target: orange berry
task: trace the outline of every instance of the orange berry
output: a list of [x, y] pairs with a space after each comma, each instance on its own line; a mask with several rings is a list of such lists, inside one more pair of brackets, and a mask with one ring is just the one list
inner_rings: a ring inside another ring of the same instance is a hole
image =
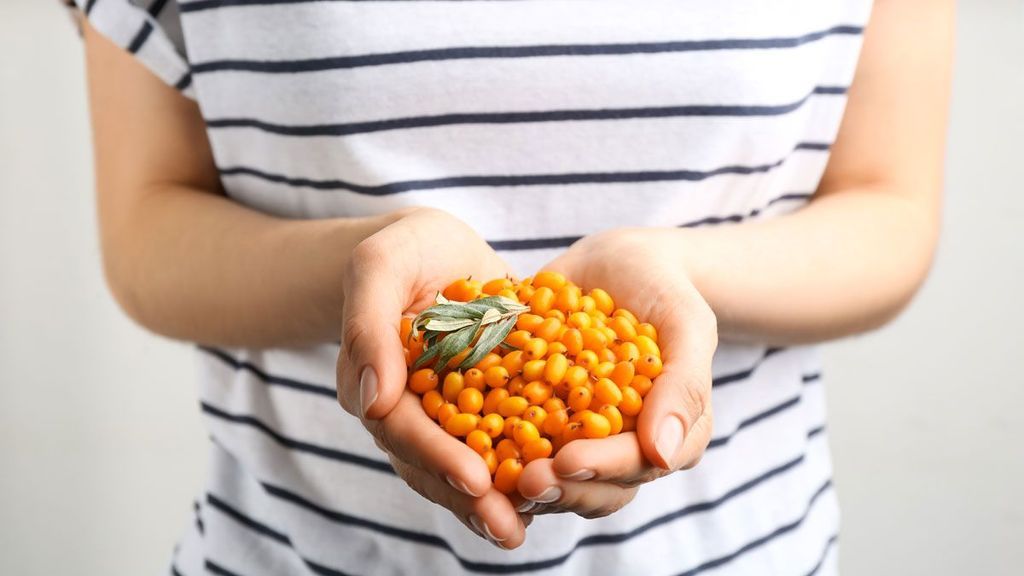
[[646, 336], [638, 335], [634, 340], [634, 342], [638, 347], [641, 356], [653, 355], [654, 356], [661, 357], [661, 353], [660, 349], [654, 340]]
[[643, 335], [651, 339], [652, 341], [657, 342], [658, 338], [657, 331], [654, 326], [648, 323], [641, 323], [637, 325], [637, 329], [638, 335]]
[[546, 355], [548, 347], [548, 341], [542, 338], [534, 337], [529, 340], [522, 348], [524, 358], [528, 360], [535, 360], [544, 358]]
[[589, 350], [584, 350], [578, 354], [575, 359], [575, 364], [584, 368], [588, 371], [595, 369], [600, 361], [596, 352]]
[[483, 455], [487, 451], [491, 450], [492, 446], [492, 438], [485, 432], [479, 429], [475, 429], [466, 435], [466, 444], [479, 454]]
[[528, 382], [520, 375], [513, 378], [509, 381], [507, 388], [509, 392], [510, 396], [521, 396], [524, 389]]
[[543, 430], [545, 434], [554, 437], [561, 433], [563, 429], [568, 422], [568, 415], [566, 409], [559, 409], [557, 410], [549, 411], [543, 422]]
[[427, 415], [432, 419], [437, 419], [439, 409], [444, 405], [445, 400], [440, 393], [435, 390], [430, 390], [424, 394], [421, 400], [422, 407]]
[[572, 410], [579, 412], [588, 408], [593, 397], [591, 391], [585, 387], [581, 386], [577, 386], [570, 390], [567, 403]]
[[441, 426], [445, 426], [445, 425], [449, 419], [458, 413], [458, 409], [456, 405], [452, 403], [444, 403], [438, 410], [437, 420]]
[[500, 291], [497, 295], [512, 301], [515, 302], [519, 300], [517, 292], [511, 289], [506, 288]]
[[639, 324], [639, 322], [635, 315], [627, 309], [619, 308], [614, 311], [612, 315], [613, 318], [617, 317], [621, 317], [626, 319], [634, 328]]
[[442, 391], [444, 399], [449, 402], [456, 402], [459, 395], [465, 387], [465, 380], [464, 375], [458, 372], [449, 372], [445, 377], [443, 382]]
[[530, 331], [520, 329], [512, 332], [506, 337], [505, 341], [508, 345], [518, 349], [523, 349], [530, 341], [533, 337]]
[[528, 381], [541, 380], [546, 369], [546, 360], [535, 359], [537, 360], [530, 360], [523, 364], [522, 377]]
[[498, 406], [498, 413], [507, 418], [514, 416], [521, 416], [529, 406], [529, 403], [527, 399], [521, 396], [511, 396], [501, 402]]
[[593, 439], [605, 438], [610, 434], [611, 427], [610, 423], [607, 418], [597, 413], [588, 410], [581, 419], [580, 422], [583, 426], [583, 433], [586, 438]]
[[487, 369], [484, 373], [484, 382], [489, 386], [493, 388], [501, 388], [508, 384], [510, 377], [509, 372], [502, 365], [495, 365]]
[[507, 418], [506, 417], [503, 427], [503, 434], [505, 438], [512, 439], [513, 435], [514, 429], [517, 423], [522, 420], [519, 416], [512, 416]]
[[583, 342], [580, 330], [573, 328], [568, 328], [562, 335], [559, 342], [565, 346], [567, 354], [574, 356], [578, 355], [583, 349]]
[[580, 306], [580, 298], [582, 295], [579, 287], [568, 285], [561, 288], [556, 292], [554, 307], [566, 314], [570, 314], [579, 310]]
[[535, 289], [531, 285], [527, 284], [523, 284], [516, 290], [516, 294], [519, 301], [523, 303], [528, 303], [531, 299], [534, 293], [535, 293]]
[[552, 397], [545, 401], [542, 405], [545, 411], [549, 413], [558, 410], [564, 410], [566, 406], [562, 399], [556, 397]]
[[639, 414], [643, 405], [643, 400], [638, 392], [633, 388], [628, 386], [620, 390], [622, 393], [622, 399], [618, 406], [621, 413], [625, 416], [635, 416]]
[[522, 414], [522, 419], [531, 423], [538, 428], [538, 430], [542, 429], [543, 423], [548, 415], [545, 409], [538, 405], [532, 405]]
[[400, 328], [399, 332], [401, 343], [402, 341], [403, 346], [407, 346], [411, 333], [412, 321], [413, 319], [411, 317], [403, 316], [400, 321]]
[[609, 347], [602, 350], [598, 352], [598, 356], [601, 362], [607, 362], [614, 363], [618, 361], [617, 355], [613, 349]]
[[436, 389], [438, 382], [438, 376], [434, 370], [430, 368], [422, 368], [410, 374], [408, 384], [409, 388], [418, 394], [424, 394], [429, 391]]
[[651, 379], [641, 374], [636, 374], [628, 385], [636, 390], [643, 399], [648, 394], [653, 387], [653, 383]]
[[482, 408], [483, 413], [490, 415], [496, 413], [501, 402], [510, 397], [510, 394], [508, 390], [503, 388], [498, 388], [490, 390], [484, 400]]
[[598, 410], [598, 414], [604, 417], [608, 420], [610, 427], [609, 435], [619, 434], [622, 430], [623, 424], [623, 417], [618, 408], [609, 404], [604, 404]]
[[609, 327], [615, 332], [618, 340], [627, 341], [633, 340], [637, 335], [636, 327], [624, 316], [618, 316], [612, 318], [609, 323]]
[[505, 355], [501, 362], [501, 366], [505, 368], [509, 375], [513, 377], [519, 374], [525, 361], [522, 350], [514, 350]]
[[497, 445], [495, 449], [498, 460], [501, 461], [508, 459], [517, 459], [521, 457], [521, 452], [519, 447], [510, 436], [509, 438], [502, 439]]
[[604, 327], [599, 328], [606, 338], [609, 344], [610, 345], [618, 340], [618, 336], [616, 332], [612, 328], [607, 326], [602, 326]]
[[513, 426], [513, 437], [515, 441], [519, 446], [523, 446], [529, 442], [540, 437], [540, 433], [536, 426], [532, 422], [525, 420], [521, 420]]
[[549, 271], [540, 271], [534, 277], [532, 283], [534, 287], [538, 288], [543, 287], [547, 287], [553, 291], [557, 291], [567, 284], [567, 279], [561, 273]]
[[510, 494], [516, 491], [518, 481], [523, 469], [522, 463], [517, 459], [508, 458], [500, 462], [495, 472], [493, 485], [496, 489], [505, 494]]
[[573, 312], [567, 319], [567, 323], [572, 327], [580, 330], [591, 327], [593, 322], [591, 316], [585, 312]]
[[546, 313], [552, 308], [555, 294], [552, 289], [546, 286], [536, 288], [529, 300], [529, 304], [532, 312], [543, 316]]
[[500, 292], [505, 289], [511, 288], [513, 285], [512, 281], [507, 278], [497, 278], [484, 283], [481, 290], [484, 294], [491, 295], [496, 295]]
[[495, 353], [492, 352], [485, 355], [474, 367], [486, 373], [489, 368], [501, 365], [502, 357]]
[[480, 418], [476, 414], [458, 413], [447, 419], [444, 425], [446, 431], [453, 436], [465, 436], [476, 429]]
[[594, 301], [596, 309], [606, 315], [611, 315], [615, 308], [613, 300], [607, 292], [599, 288], [590, 290], [589, 295]]
[[537, 438], [523, 445], [522, 450], [522, 457], [524, 462], [528, 463], [535, 460], [549, 457], [552, 453], [553, 447], [550, 441], [546, 438]]
[[616, 350], [616, 359], [620, 361], [626, 361], [635, 363], [640, 357], [639, 349], [635, 343], [631, 342], [622, 342]]
[[662, 361], [658, 356], [652, 355], [646, 355], [639, 360], [636, 366], [636, 371], [641, 374], [653, 380], [660, 374], [663, 368]]
[[482, 371], [472, 367], [463, 374], [463, 379], [464, 387], [468, 387], [477, 389], [481, 391], [485, 389], [484, 375]]
[[541, 381], [533, 381], [525, 385], [521, 394], [531, 405], [539, 406], [554, 395], [552, 386]]
[[612, 380], [608, 378], [600, 378], [594, 385], [594, 398], [602, 404], [606, 404], [614, 406], [618, 406], [622, 400], [623, 396], [622, 392], [617, 384]]
[[559, 342], [554, 342], [549, 345], [547, 354], [549, 360], [551, 356], [558, 354], [564, 355], [567, 351], [566, 347], [563, 343]]
[[474, 299], [480, 295], [482, 287], [481, 283], [467, 278], [457, 280], [448, 285], [442, 292], [445, 298], [453, 300], [466, 302]]
[[498, 413], [488, 413], [479, 420], [478, 429], [488, 434], [489, 437], [496, 438], [503, 433], [504, 425], [504, 420]]
[[496, 451], [492, 449], [493, 450], [489, 450], [482, 454], [482, 457], [488, 469], [490, 474], [494, 474], [497, 468], [498, 464], [498, 459], [496, 453]]
[[583, 425], [579, 422], [569, 422], [562, 431], [562, 441], [565, 445], [570, 442], [584, 437]]
[[457, 398], [457, 405], [462, 413], [479, 414], [482, 408], [484, 399], [482, 392], [474, 388], [464, 388], [459, 394]]
[[539, 315], [528, 313], [524, 313], [517, 316], [516, 327], [519, 330], [524, 330], [532, 333], [536, 331], [544, 321], [543, 317]]
[[621, 361], [616, 364], [609, 378], [618, 386], [623, 387], [629, 385], [635, 375], [635, 367], [633, 363], [626, 361]]
[[545, 314], [545, 318], [550, 318], [560, 320], [558, 321], [564, 324], [566, 320], [565, 314], [561, 311], [553, 308]]
[[555, 354], [547, 359], [544, 374], [544, 380], [552, 385], [557, 385], [562, 381], [569, 367], [568, 359], [563, 354]]
[[541, 338], [548, 342], [553, 342], [557, 340], [559, 330], [562, 326], [562, 322], [555, 318], [545, 318], [534, 333], [536, 337]]
[[614, 363], [610, 361], [602, 361], [590, 372], [598, 378], [606, 378], [610, 377], [615, 367]]
[[575, 365], [568, 368], [565, 374], [563, 381], [569, 385], [570, 389], [573, 387], [585, 385], [589, 378], [589, 373], [585, 367], [579, 365]]
[[582, 340], [584, 349], [591, 350], [596, 352], [607, 347], [608, 343], [608, 338], [600, 329], [594, 328], [581, 329]]
[[470, 348], [466, 348], [458, 353], [451, 359], [448, 362], [445, 366], [445, 368], [452, 370], [456, 369], [458, 365], [460, 365], [471, 352]]
[[594, 299], [591, 295], [585, 295], [580, 298], [580, 310], [588, 314], [592, 311], [596, 310], [596, 303]]

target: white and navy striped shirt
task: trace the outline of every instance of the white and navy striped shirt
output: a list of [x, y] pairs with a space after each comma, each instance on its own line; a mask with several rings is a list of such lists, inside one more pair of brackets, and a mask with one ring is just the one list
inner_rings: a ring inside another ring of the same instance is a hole
[[[589, 1], [77, 0], [95, 28], [132, 52], [159, 77], [199, 102], [225, 191], [237, 202], [285, 218], [315, 218], [366, 215], [418, 204], [442, 208], [467, 221], [522, 274], [529, 274], [579, 237], [612, 227], [725, 225], [795, 211], [815, 192], [839, 126], [869, 10], [870, 0]], [[571, 515], [538, 516], [520, 550], [502, 552], [470, 533], [446, 511], [420, 498], [399, 479], [358, 421], [337, 407], [334, 388], [335, 342], [301, 349], [250, 350], [201, 348], [201, 405], [210, 437], [210, 477], [171, 565], [173, 574], [530, 574], [651, 574], [835, 574], [838, 515], [826, 438], [823, 390], [815, 349], [721, 344], [714, 364], [715, 435], [700, 466], [644, 485], [633, 502], [610, 517], [590, 521]]]

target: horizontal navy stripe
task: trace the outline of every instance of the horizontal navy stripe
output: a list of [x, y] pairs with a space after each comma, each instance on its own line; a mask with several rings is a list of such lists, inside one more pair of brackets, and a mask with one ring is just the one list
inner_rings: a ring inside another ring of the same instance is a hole
[[826, 543], [819, 559], [815, 565], [805, 576], [812, 576], [816, 575], [822, 566], [830, 551], [838, 540], [839, 534], [835, 534], [829, 538]]
[[746, 428], [755, 424], [799, 405], [802, 396], [798, 395], [779, 404], [759, 413], [745, 419], [739, 422], [734, 432], [726, 436], [712, 439], [707, 448], [708, 450], [726, 445], [737, 433]]
[[389, 463], [327, 447], [309, 443], [284, 436], [253, 416], [228, 413], [205, 402], [201, 402], [201, 408], [204, 413], [224, 421], [245, 425], [258, 430], [271, 438], [280, 445], [295, 451], [308, 453], [328, 459], [343, 462], [376, 471], [394, 475], [396, 474]]
[[207, 559], [205, 562], [205, 567], [208, 572], [215, 574], [219, 576], [243, 576], [235, 572], [229, 570], [223, 567], [211, 560]]
[[158, 18], [160, 14], [166, 5], [168, 0], [155, 0], [150, 6], [147, 11], [153, 18]]
[[819, 371], [818, 373], [806, 374], [802, 377], [802, 380], [805, 384], [820, 380], [822, 375]]
[[767, 359], [785, 350], [785, 348], [767, 348], [761, 358], [750, 368], [746, 370], [713, 378], [713, 386], [719, 388], [745, 380], [751, 376], [762, 364]]
[[127, 47], [127, 51], [133, 54], [137, 53], [143, 46], [153, 31], [153, 26], [151, 22], [146, 21]]
[[186, 90], [191, 84], [192, 80], [192, 76], [190, 72], [186, 72], [175, 84], [174, 86], [177, 90], [182, 91]]
[[[596, 44], [554, 44], [511, 46], [466, 46], [344, 56], [283, 60], [224, 59], [195, 63], [191, 69], [198, 74], [225, 71], [290, 74], [435, 61], [478, 59], [511, 59], [549, 57], [572, 57], [675, 53], [701, 51], [770, 49], [793, 48], [836, 35], [859, 35], [864, 31], [861, 26], [839, 25], [827, 29], [793, 37], [691, 40], [650, 42]], [[180, 6], [183, 13], [194, 12], [202, 3], [191, 3]]]
[[[559, 237], [497, 240], [487, 241], [493, 250], [500, 251], [534, 250], [541, 249], [566, 248], [582, 238], [582, 236], [563, 236]], [[762, 211], [779, 202], [807, 200], [811, 197], [813, 193], [787, 193], [774, 198], [761, 207], [755, 208], [744, 214], [737, 214], [725, 216], [710, 216], [693, 221], [678, 225], [681, 228], [686, 228], [727, 223], [738, 223], [750, 218], [760, 215]]]
[[[676, 117], [751, 117], [784, 115], [800, 109], [813, 95], [831, 95], [827, 92], [818, 92], [819, 87], [793, 102], [775, 105], [711, 104], [697, 104], [650, 107], [552, 110], [544, 111], [458, 113], [398, 118], [350, 123], [291, 125], [272, 123], [253, 118], [218, 118], [206, 120], [207, 127], [214, 129], [250, 128], [278, 135], [297, 137], [345, 136], [394, 130], [473, 124], [500, 124], [669, 118]], [[803, 143], [799, 149], [827, 150], [827, 144], [813, 143]]]
[[[413, 191], [469, 187], [516, 187], [520, 186], [643, 183], [677, 181], [701, 181], [721, 175], [746, 175], [766, 173], [781, 166], [789, 158], [789, 154], [777, 160], [763, 165], [730, 165], [704, 171], [696, 170], [676, 170], [568, 173], [542, 174], [457, 176], [434, 179], [412, 180], [373, 185], [364, 185], [337, 179], [326, 179], [320, 180], [276, 174], [245, 166], [219, 167], [220, 176], [248, 176], [293, 187], [302, 187], [325, 191], [344, 190], [364, 195], [383, 196]], [[793, 152], [801, 150], [798, 146]]]
[[[688, 505], [680, 509], [668, 512], [628, 531], [617, 533], [594, 534], [580, 539], [566, 553], [549, 559], [518, 563], [492, 563], [475, 561], [463, 557], [457, 553], [450, 543], [438, 536], [385, 524], [327, 508], [289, 490], [262, 482], [263, 489], [272, 496], [291, 503], [334, 523], [363, 528], [376, 533], [394, 537], [405, 541], [438, 548], [451, 554], [464, 569], [475, 572], [501, 574], [542, 570], [562, 565], [577, 551], [586, 547], [622, 543], [639, 536], [655, 528], [691, 515], [709, 511], [802, 464], [807, 456], [801, 455], [794, 459], [772, 468], [737, 486], [715, 499]], [[821, 491], [811, 498], [812, 503]]]
[[267, 374], [259, 367], [249, 362], [237, 359], [223, 351], [209, 346], [199, 345], [198, 349], [216, 358], [236, 370], [248, 371], [268, 385], [275, 385], [336, 399], [338, 394], [335, 388], [303, 382], [289, 378]]

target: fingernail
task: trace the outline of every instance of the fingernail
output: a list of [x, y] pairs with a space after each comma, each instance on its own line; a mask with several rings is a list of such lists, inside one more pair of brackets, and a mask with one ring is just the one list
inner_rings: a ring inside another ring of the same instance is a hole
[[535, 497], [529, 498], [529, 500], [539, 503], [549, 503], [554, 502], [561, 498], [562, 494], [561, 488], [556, 486], [551, 486]]
[[655, 443], [655, 448], [658, 454], [667, 465], [669, 470], [674, 470], [677, 466], [676, 459], [676, 455], [681, 447], [683, 436], [683, 429], [681, 421], [677, 417], [670, 416], [665, 418], [660, 427]]
[[473, 493], [464, 483], [457, 479], [456, 479], [449, 475], [446, 475], [446, 479], [449, 484], [454, 488], [459, 491], [467, 495], [474, 497], [479, 497], [483, 495]]
[[482, 523], [484, 532], [491, 541], [500, 547], [500, 543], [505, 541], [507, 539], [500, 539], [495, 536], [490, 530], [486, 523]]
[[478, 516], [472, 513], [469, 517], [469, 521], [476, 531], [478, 535], [482, 538], [486, 538], [482, 528], [481, 522]]
[[361, 410], [364, 417], [378, 397], [378, 378], [376, 373], [372, 366], [366, 366], [363, 370], [359, 381], [360, 392]]
[[525, 514], [530, 512], [533, 509], [539, 506], [539, 503], [534, 502], [529, 500], [526, 500], [517, 507], [517, 512]]
[[470, 522], [480, 535], [499, 548], [506, 549], [501, 543], [505, 540], [496, 538], [484, 522], [482, 522], [477, 514], [472, 514], [468, 517]]
[[562, 476], [563, 479], [574, 481], [581, 481], [588, 480], [592, 478], [596, 475], [593, 470], [585, 469], [581, 469], [571, 474]]

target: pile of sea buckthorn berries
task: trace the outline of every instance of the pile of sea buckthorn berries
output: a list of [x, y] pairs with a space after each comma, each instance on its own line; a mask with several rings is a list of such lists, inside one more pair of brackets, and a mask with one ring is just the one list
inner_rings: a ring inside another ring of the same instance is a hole
[[[442, 367], [412, 369], [407, 386], [422, 397], [423, 410], [449, 433], [461, 439], [485, 460], [497, 489], [506, 494], [514, 492], [523, 466], [531, 461], [553, 456], [562, 446], [579, 438], [601, 438], [635, 429], [637, 416], [663, 365], [654, 325], [640, 322], [628, 309], [616, 308], [609, 293], [597, 287], [586, 293], [559, 273], [545, 271], [519, 282], [505, 278], [482, 283], [471, 279], [458, 279], [443, 290], [443, 296], [453, 301], [468, 302], [494, 294], [529, 306], [529, 312], [519, 314], [512, 332], [472, 368], [462, 371], [453, 368], [469, 355], [469, 347]], [[412, 319], [402, 318], [400, 333], [410, 367], [424, 351], [423, 333], [411, 334]]]

